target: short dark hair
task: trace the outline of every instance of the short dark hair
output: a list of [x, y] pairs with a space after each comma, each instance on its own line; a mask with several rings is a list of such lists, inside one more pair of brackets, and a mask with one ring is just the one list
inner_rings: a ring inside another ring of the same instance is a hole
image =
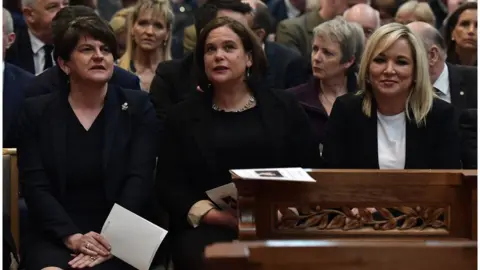
[[456, 42], [452, 40], [452, 33], [462, 13], [467, 10], [473, 9], [477, 9], [477, 2], [466, 2], [458, 7], [455, 11], [450, 14], [445, 21], [444, 33], [443, 34], [447, 49], [447, 61], [453, 64], [460, 64], [455, 50]]
[[109, 48], [115, 60], [118, 56], [116, 38], [112, 29], [107, 22], [98, 16], [89, 16], [87, 17], [79, 17], [70, 22], [64, 27], [62, 32], [58, 32], [54, 37], [54, 48], [55, 46], [54, 54], [55, 60], [59, 57], [65, 61], [69, 60], [71, 54], [77, 45], [80, 39], [85, 36], [89, 36], [104, 43]]
[[261, 29], [263, 29], [266, 33], [264, 39], [270, 34], [274, 32], [274, 20], [270, 13], [270, 12], [267, 6], [262, 2], [258, 2], [255, 7], [253, 21], [252, 30]]
[[99, 16], [95, 12], [95, 10], [89, 7], [80, 5], [78, 6], [68, 6], [60, 10], [54, 17], [52, 21], [52, 34], [54, 38], [60, 33], [64, 32], [66, 27], [68, 27], [69, 23], [73, 21], [77, 18], [82, 17]]
[[256, 36], [250, 29], [239, 22], [233, 19], [225, 17], [221, 17], [213, 20], [204, 27], [203, 31], [201, 31], [195, 50], [195, 59], [197, 67], [199, 85], [202, 90], [209, 91], [209, 83], [205, 70], [204, 56], [205, 52], [205, 43], [211, 31], [221, 27], [228, 27], [240, 38], [242, 45], [246, 53], [250, 53], [252, 58], [252, 64], [249, 75], [246, 80], [248, 85], [251, 86], [264, 80], [267, 68], [267, 60], [263, 50]]
[[241, 0], [208, 0], [203, 6], [199, 7], [195, 13], [195, 27], [198, 38], [202, 29], [211, 21], [216, 18], [217, 14], [219, 10], [229, 10], [240, 13], [245, 14], [252, 12], [252, 9], [250, 5], [245, 3], [241, 2]]

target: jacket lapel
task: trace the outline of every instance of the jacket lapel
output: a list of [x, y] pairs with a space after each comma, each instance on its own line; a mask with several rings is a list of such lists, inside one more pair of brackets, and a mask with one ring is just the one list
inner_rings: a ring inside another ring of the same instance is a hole
[[196, 92], [194, 97], [196, 101], [191, 103], [196, 105], [192, 109], [191, 113], [192, 129], [192, 134], [197, 145], [207, 165], [213, 172], [217, 171], [218, 165], [216, 162], [216, 158], [213, 146], [212, 138], [211, 134], [212, 128], [212, 123], [211, 102], [212, 96], [210, 93], [206, 93]]
[[[422, 143], [424, 144], [429, 141], [422, 138], [422, 133], [424, 130], [424, 128], [418, 128], [415, 122], [411, 120], [406, 119], [406, 139], [405, 145], [406, 143], [405, 150], [405, 169], [414, 169], [422, 167], [418, 163], [424, 160]], [[410, 113], [412, 116], [413, 114], [411, 111]]]
[[[364, 153], [359, 156], [363, 156], [364, 160], [362, 161], [353, 161], [355, 162], [359, 162], [364, 164], [363, 168], [379, 168], [378, 149], [378, 140], [377, 123], [378, 119], [377, 114], [377, 106], [374, 98], [372, 100], [371, 117], [367, 117], [363, 112], [359, 114], [363, 119], [363, 121], [358, 121], [359, 126], [360, 125], [359, 129], [363, 130], [363, 134], [365, 143], [358, 148]], [[362, 140], [358, 140], [357, 144], [358, 143]], [[351, 134], [355, 137], [357, 135]]]
[[281, 108], [281, 104], [277, 97], [271, 95], [269, 90], [265, 84], [266, 82], [263, 84], [259, 84], [253, 87], [252, 88], [255, 97], [257, 102], [257, 106], [260, 111], [261, 116], [261, 120], [264, 127], [264, 131], [268, 139], [267, 141], [270, 142], [270, 149], [275, 152], [271, 156], [278, 160], [276, 161], [282, 160], [282, 157], [280, 155], [282, 149], [284, 148], [282, 143], [284, 138], [286, 137], [286, 134], [281, 134], [281, 132], [286, 130], [286, 128], [280, 128], [285, 126], [285, 118], [279, 116], [280, 112], [285, 111]]
[[453, 105], [460, 110], [463, 110], [466, 106], [466, 96], [463, 87], [463, 79], [462, 75], [454, 65], [448, 64], [447, 65], [449, 76], [449, 83], [451, 98], [451, 104]]
[[66, 157], [67, 153], [66, 146], [66, 135], [67, 117], [69, 108], [68, 97], [68, 91], [65, 89], [61, 89], [66, 91], [60, 91], [55, 94], [55, 98], [52, 100], [52, 104], [49, 108], [51, 115], [50, 122], [50, 126], [51, 138], [58, 176], [60, 187], [60, 191], [63, 197], [65, 193], [66, 183]]

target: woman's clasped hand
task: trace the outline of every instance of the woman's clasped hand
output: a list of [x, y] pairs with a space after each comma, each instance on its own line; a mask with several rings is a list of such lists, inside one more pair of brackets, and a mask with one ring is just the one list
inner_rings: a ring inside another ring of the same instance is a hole
[[101, 235], [95, 232], [90, 232], [86, 234], [75, 234], [68, 237], [65, 241], [65, 245], [76, 254], [72, 254], [73, 259], [69, 262], [69, 266], [73, 268], [79, 268], [92, 267], [108, 260], [112, 258], [110, 251], [111, 247], [106, 239]]

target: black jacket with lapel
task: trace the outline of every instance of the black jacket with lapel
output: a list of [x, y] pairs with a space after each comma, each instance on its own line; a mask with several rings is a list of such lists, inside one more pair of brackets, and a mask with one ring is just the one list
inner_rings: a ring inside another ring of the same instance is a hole
[[[363, 95], [348, 94], [337, 99], [332, 110], [327, 126], [326, 141], [324, 146], [323, 157], [330, 168], [354, 169], [379, 169], [377, 131], [377, 109], [374, 101], [371, 117], [367, 117], [362, 111]], [[414, 122], [407, 119], [406, 130], [406, 146], [405, 169], [457, 169], [461, 167], [459, 130], [453, 106], [439, 99], [435, 99], [431, 110], [427, 116], [426, 125], [419, 128]]]
[[156, 69], [156, 73], [150, 87], [150, 95], [154, 104], [157, 116], [161, 121], [165, 120], [166, 112], [174, 105], [188, 98], [191, 94], [195, 92], [197, 87], [196, 74], [196, 67], [194, 63], [194, 53], [190, 53], [181, 59], [176, 59], [160, 63]]
[[[67, 151], [66, 142], [66, 118], [68, 106], [68, 90], [32, 98], [27, 100], [21, 120], [22, 136], [18, 150], [19, 154], [19, 169], [24, 186], [27, 205], [37, 227], [49, 236], [58, 239], [79, 232], [75, 225], [62, 207], [62, 202], [66, 196], [66, 155]], [[103, 184], [106, 192], [106, 198], [110, 204], [117, 203], [130, 210], [140, 215], [145, 215], [151, 194], [156, 151], [156, 143], [158, 131], [158, 126], [153, 107], [146, 93], [134, 90], [126, 90], [110, 84], [103, 109], [106, 119], [104, 146], [102, 153], [104, 180]]]
[[[169, 209], [171, 220], [182, 228], [186, 226], [187, 214], [192, 205], [197, 201], [207, 199], [205, 191], [231, 182], [230, 177], [225, 177], [226, 173], [219, 168], [215, 152], [213, 151], [215, 143], [211, 138], [210, 132], [212, 128], [211, 104], [212, 94], [197, 92], [190, 98], [174, 107], [167, 115], [165, 125], [165, 136], [160, 144], [162, 150], [159, 156], [157, 171], [158, 199]], [[292, 95], [283, 91], [275, 91], [258, 85], [254, 91], [264, 126], [275, 158], [257, 166], [265, 167], [267, 163], [271, 167], [318, 167], [319, 161], [319, 150], [315, 143], [315, 139], [306, 114]]]
[[33, 74], [36, 74], [32, 48], [30, 38], [28, 32], [28, 27], [20, 27], [16, 32], [16, 40], [12, 45], [6, 52], [5, 58], [5, 62], [7, 62], [17, 66]]
[[461, 111], [465, 109], [477, 109], [477, 68], [475, 67], [447, 64], [449, 75], [449, 79], [451, 99], [451, 104], [453, 104], [455, 108]]

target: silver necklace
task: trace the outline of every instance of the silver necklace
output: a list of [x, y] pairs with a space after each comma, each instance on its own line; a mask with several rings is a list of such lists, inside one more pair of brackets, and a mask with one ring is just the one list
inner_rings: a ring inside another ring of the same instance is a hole
[[[252, 96], [251, 95], [247, 103], [241, 108], [237, 110], [229, 111], [230, 112], [242, 112], [251, 108], [255, 106], [256, 102], [256, 99]], [[212, 103], [212, 109], [216, 111], [225, 111], [225, 110], [220, 108], [214, 103]]]

